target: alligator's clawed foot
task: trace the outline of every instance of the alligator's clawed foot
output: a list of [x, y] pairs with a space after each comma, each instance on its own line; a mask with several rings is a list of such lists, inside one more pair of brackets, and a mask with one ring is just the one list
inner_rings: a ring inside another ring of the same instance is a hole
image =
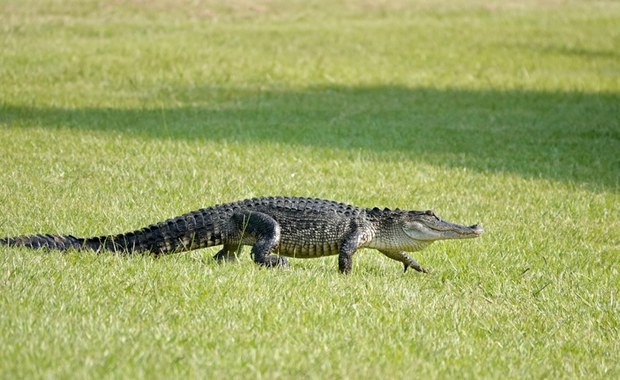
[[260, 264], [267, 267], [279, 267], [288, 268], [289, 266], [288, 260], [284, 257], [280, 256], [273, 256], [269, 255], [271, 256], [266, 256], [264, 262], [258, 263]]
[[213, 257], [214, 260], [220, 263], [225, 262], [234, 262], [238, 260], [237, 254], [233, 251], [228, 251], [224, 249], [222, 249], [215, 255]]
[[404, 263], [404, 272], [406, 272], [409, 267], [411, 267], [415, 270], [422, 273], [429, 274], [430, 274], [430, 272], [424, 268], [418, 263], [410, 265], [409, 265], [406, 263]]

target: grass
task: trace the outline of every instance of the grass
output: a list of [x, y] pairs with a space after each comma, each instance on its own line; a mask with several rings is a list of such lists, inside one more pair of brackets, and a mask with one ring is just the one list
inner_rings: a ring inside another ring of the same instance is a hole
[[309, 2], [89, 1], [4, 1], [0, 3], [0, 235], [52, 232], [92, 235], [125, 231], [208, 205], [254, 196], [283, 194], [325, 197], [364, 206], [432, 208], [448, 220], [466, 224], [482, 222], [488, 232], [481, 239], [438, 243], [414, 256], [434, 274], [403, 273], [400, 265], [370, 251], [357, 252], [351, 276], [338, 275], [336, 259], [292, 260], [291, 270], [258, 269], [246, 254], [238, 265], [218, 265], [211, 260], [213, 249], [160, 258], [27, 251], [0, 247], [0, 378], [412, 378], [619, 378], [620, 200], [620, 62], [618, 53], [620, 6], [612, 1]]

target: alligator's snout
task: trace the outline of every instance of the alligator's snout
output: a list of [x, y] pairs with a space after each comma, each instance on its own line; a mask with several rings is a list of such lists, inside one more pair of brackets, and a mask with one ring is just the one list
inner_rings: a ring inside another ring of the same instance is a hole
[[479, 235], [483, 233], [484, 231], [483, 226], [479, 224], [475, 224], [469, 227], [474, 234]]

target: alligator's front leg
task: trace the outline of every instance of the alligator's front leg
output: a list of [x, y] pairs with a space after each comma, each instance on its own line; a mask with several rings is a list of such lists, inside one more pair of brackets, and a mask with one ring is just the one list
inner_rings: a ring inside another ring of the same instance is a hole
[[243, 241], [243, 235], [247, 234], [255, 238], [255, 242], [252, 247], [251, 253], [254, 260], [257, 264], [270, 267], [279, 266], [288, 267], [288, 261], [283, 257], [270, 255], [280, 242], [281, 228], [277, 221], [267, 214], [256, 212], [244, 211], [233, 214], [232, 218], [240, 232], [240, 240]]
[[421, 266], [419, 262], [407, 255], [406, 252], [398, 251], [379, 251], [388, 257], [394, 260], [402, 262], [404, 265], [404, 271], [406, 272], [409, 267], [411, 267], [415, 270], [419, 272], [426, 273], [430, 273], [426, 269]]
[[348, 274], [352, 269], [352, 257], [356, 250], [369, 240], [371, 233], [364, 227], [356, 226], [352, 232], [345, 238], [339, 250], [339, 256], [338, 260], [339, 266], [339, 271], [344, 274]]

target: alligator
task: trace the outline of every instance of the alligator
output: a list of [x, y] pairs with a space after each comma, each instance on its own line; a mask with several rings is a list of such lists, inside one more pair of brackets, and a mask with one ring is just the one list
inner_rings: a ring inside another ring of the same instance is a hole
[[285, 267], [289, 264], [284, 256], [296, 258], [310, 258], [338, 255], [339, 272], [348, 273], [352, 270], [352, 256], [359, 248], [373, 248], [392, 259], [403, 263], [405, 272], [410, 267], [419, 272], [428, 273], [417, 261], [406, 253], [421, 250], [437, 240], [473, 238], [482, 234], [483, 228], [478, 224], [464, 226], [444, 221], [432, 209], [423, 211], [380, 208], [362, 208], [334, 201], [313, 198], [276, 196], [256, 198], [212, 206], [195, 211], [127, 233], [83, 238], [67, 235], [43, 234], [27, 235], [0, 239], [0, 245], [40, 249], [109, 251], [117, 253], [150, 253], [156, 255], [181, 252], [222, 245], [213, 258], [219, 261], [235, 261], [242, 246], [251, 245], [251, 255], [257, 264], [269, 267]]

